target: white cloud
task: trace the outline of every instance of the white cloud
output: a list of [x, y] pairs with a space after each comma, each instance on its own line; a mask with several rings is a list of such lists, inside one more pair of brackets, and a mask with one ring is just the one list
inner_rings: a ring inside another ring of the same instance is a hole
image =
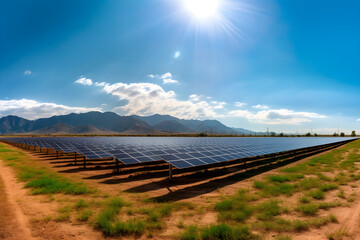
[[163, 84], [175, 83], [179, 83], [177, 82], [179, 81], [172, 79], [172, 74], [169, 72], [168, 72], [164, 74], [159, 77], [163, 80]]
[[171, 78], [167, 79], [163, 79], [163, 84], [176, 83], [178, 83], [178, 81], [173, 79], [169, 79]]
[[79, 79], [74, 82], [80, 84], [84, 85], [88, 85], [89, 86], [93, 84], [92, 80], [84, 77], [80, 77]]
[[235, 106], [240, 108], [246, 105], [247, 105], [247, 103], [239, 102], [235, 102], [234, 104]]
[[261, 105], [260, 104], [252, 106], [253, 108], [258, 109], [269, 109], [269, 107], [265, 105]]
[[126, 115], [130, 115], [134, 114], [139, 115], [149, 115], [157, 113], [160, 114], [167, 114], [178, 117], [183, 118], [214, 117], [220, 116], [215, 111], [219, 105], [223, 105], [223, 102], [220, 102], [216, 105], [200, 100], [199, 96], [194, 94], [190, 96], [188, 100], [178, 100], [174, 91], [166, 91], [159, 85], [151, 83], [121, 83], [111, 84], [107, 83], [101, 88], [107, 93], [116, 96], [121, 100], [126, 100], [127, 102], [125, 105], [115, 108], [115, 110], [125, 112]]
[[254, 113], [247, 110], [235, 110], [228, 113], [229, 115], [248, 119], [248, 120], [260, 123], [271, 124], [299, 124], [305, 122], [309, 122], [313, 120], [311, 119], [325, 118], [325, 116], [316, 113], [306, 112], [296, 112], [292, 110], [284, 109], [279, 109], [277, 110], [264, 110]]
[[166, 73], [160, 76], [161, 79], [165, 79], [173, 77], [171, 76], [173, 75], [169, 72]]
[[[105, 82], [95, 82], [95, 86], [97, 86], [101, 87], [105, 86]], [[91, 84], [90, 83], [90, 85], [91, 85]]]
[[202, 97], [195, 94], [191, 94], [189, 97], [189, 100], [192, 101], [197, 102], [195, 101], [200, 101], [200, 97]]
[[356, 121], [360, 122], [360, 118], [356, 120]]
[[94, 108], [72, 107], [66, 106], [53, 103], [44, 103], [38, 102], [34, 100], [24, 99], [17, 100], [0, 100], [0, 117], [10, 115], [14, 115], [28, 119], [32, 120], [34, 119], [48, 117], [56, 115], [60, 115], [72, 113], [82, 113], [92, 111], [101, 111], [101, 108]]
[[25, 70], [24, 73], [24, 75], [31, 75], [32, 73], [32, 71], [30, 70]]
[[225, 106], [223, 105], [226, 105], [226, 102], [212, 101], [210, 102], [213, 104], [213, 108], [216, 109], [221, 109]]
[[163, 84], [176, 84], [179, 82], [176, 80], [171, 78], [173, 77], [171, 73], [169, 72], [166, 73], [161, 75], [157, 74], [148, 74], [147, 77], [152, 78], [154, 78], [159, 79], [163, 81]]

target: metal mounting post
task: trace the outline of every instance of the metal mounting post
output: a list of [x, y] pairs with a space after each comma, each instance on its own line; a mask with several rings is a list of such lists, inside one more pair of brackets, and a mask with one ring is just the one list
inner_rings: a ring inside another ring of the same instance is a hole
[[119, 164], [116, 158], [117, 157], [113, 157], [114, 162], [115, 162], [116, 172], [118, 175], [119, 171]]
[[56, 156], [57, 160], [59, 156], [58, 154], [58, 151], [56, 151]]
[[172, 180], [173, 178], [173, 170], [172, 172], [173, 168], [172, 170], [172, 166], [173, 165], [169, 164], [169, 180]]
[[83, 162], [83, 167], [86, 168], [86, 157], [84, 155]]
[[75, 165], [77, 165], [77, 152], [75, 152], [75, 160], [74, 158], [75, 161]]

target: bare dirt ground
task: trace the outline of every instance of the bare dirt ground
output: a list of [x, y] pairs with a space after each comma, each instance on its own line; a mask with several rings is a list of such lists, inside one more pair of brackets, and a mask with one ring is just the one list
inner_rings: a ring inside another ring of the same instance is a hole
[[18, 240], [49, 239], [88, 239], [93, 240], [102, 238], [102, 234], [85, 225], [72, 225], [65, 223], [60, 223], [49, 221], [45, 221], [46, 216], [52, 215], [56, 210], [56, 203], [46, 201], [46, 197], [42, 196], [32, 196], [28, 194], [27, 190], [23, 188], [24, 183], [18, 183], [16, 179], [15, 174], [12, 169], [0, 161], [0, 173], [1, 177], [0, 188], [0, 212], [0, 239]]
[[[101, 190], [105, 193], [116, 194], [120, 193], [127, 201], [135, 201], [139, 199], [150, 198], [191, 202], [198, 206], [204, 206], [205, 211], [186, 218], [184, 225], [196, 223], [202, 225], [208, 225], [217, 222], [217, 213], [208, 209], [224, 196], [233, 194], [239, 189], [247, 189], [251, 187], [255, 179], [262, 179], [265, 174], [275, 174], [279, 171], [275, 169], [243, 179], [233, 178], [234, 172], [223, 173], [209, 177], [203, 177], [201, 173], [183, 174], [175, 177], [171, 183], [167, 178], [168, 174], [167, 166], [161, 167], [151, 171], [135, 169], [123, 169], [120, 174], [114, 175], [111, 169], [91, 168], [84, 169], [80, 166], [75, 166], [72, 159], [64, 157], [57, 158], [41, 153], [30, 152], [23, 150], [34, 158], [38, 164], [53, 168], [61, 174], [74, 179], [78, 179]], [[27, 190], [23, 188], [24, 183], [18, 183], [12, 169], [0, 161], [0, 239], [105, 239], [104, 235], [85, 224], [78, 224], [63, 222], [46, 221], [46, 217], [55, 214], [59, 203], [52, 201], [48, 201], [48, 196], [35, 196], [29, 195]], [[360, 240], [360, 204], [357, 200], [349, 206], [335, 208], [328, 212], [332, 213], [338, 217], [339, 223], [332, 223], [317, 229], [312, 229], [308, 231], [292, 235], [293, 239], [328, 239], [325, 234], [346, 228], [348, 234], [342, 239], [351, 239]], [[151, 239], [171, 239], [175, 233], [181, 230], [175, 226], [183, 217], [181, 212], [176, 212], [166, 222], [167, 228], [157, 237]], [[344, 188], [345, 194], [355, 193], [360, 197], [360, 186]], [[307, 161], [309, 157], [288, 165], [288, 166]], [[276, 234], [269, 233], [264, 239], [272, 239]], [[297, 201], [299, 196], [294, 195], [289, 201]], [[331, 199], [336, 199], [336, 193]], [[141, 239], [148, 238], [144, 235]]]

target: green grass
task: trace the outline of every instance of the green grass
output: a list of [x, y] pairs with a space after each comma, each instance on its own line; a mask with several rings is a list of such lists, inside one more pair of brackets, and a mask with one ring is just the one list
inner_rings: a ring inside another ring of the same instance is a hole
[[243, 190], [239, 190], [235, 195], [228, 199], [224, 199], [224, 200], [215, 204], [215, 208], [219, 213], [219, 219], [224, 220], [233, 220], [237, 222], [243, 222], [249, 218], [252, 215], [253, 211], [253, 207], [249, 204], [253, 199], [253, 198], [251, 194], [250, 196], [248, 192]]
[[275, 219], [270, 221], [259, 221], [253, 224], [253, 228], [259, 230], [268, 232], [269, 231], [282, 233], [285, 232], [300, 232], [305, 231], [312, 227], [317, 228], [325, 225], [331, 222], [331, 223], [335, 223], [337, 222], [337, 218], [333, 215], [329, 214], [331, 215], [325, 217], [319, 218], [314, 218], [307, 220], [294, 220], [292, 221], [280, 218]]
[[83, 221], [84, 222], [88, 221], [89, 218], [93, 215], [93, 211], [89, 209], [86, 209], [84, 210], [79, 214], [77, 218], [79, 221]]
[[279, 235], [275, 237], [274, 240], [291, 240], [292, 239], [291, 236], [287, 235]]
[[70, 221], [70, 213], [68, 212], [64, 213], [63, 213], [57, 216], [54, 220], [57, 222], [65, 222]]
[[346, 199], [346, 197], [343, 190], [341, 189], [338, 193], [337, 195], [339, 198]]
[[319, 203], [318, 206], [319, 209], [323, 209], [328, 210], [326, 209], [337, 207], [343, 205], [339, 202], [321, 202], [323, 203]]
[[342, 228], [338, 230], [329, 234], [327, 234], [327, 238], [330, 240], [341, 240], [345, 237], [348, 236], [348, 233], [346, 229]]
[[271, 195], [272, 196], [276, 196], [283, 195], [290, 196], [292, 195], [294, 191], [294, 186], [291, 184], [287, 183], [283, 183], [281, 184], [277, 184], [270, 186], [269, 187], [265, 189], [265, 194]]
[[254, 187], [258, 189], [265, 189], [267, 187], [267, 183], [263, 181], [259, 181], [255, 180], [254, 183]]
[[232, 210], [233, 208], [233, 201], [231, 200], [223, 200], [223, 201], [216, 203], [215, 208], [216, 210], [221, 211], [225, 211]]
[[291, 221], [280, 218], [270, 221], [259, 221], [253, 224], [253, 228], [256, 229], [264, 231], [285, 232], [290, 232], [294, 230], [293, 224]]
[[70, 194], [74, 195], [85, 194], [94, 192], [94, 190], [89, 188], [81, 182], [71, 181], [48, 169], [44, 167], [38, 167], [34, 165], [32, 160], [23, 153], [22, 152], [9, 149], [4, 145], [0, 143], [0, 155], [1, 159], [8, 163], [15, 169], [17, 176], [19, 180], [26, 183], [24, 186], [31, 189], [33, 194], [44, 194], [59, 193]]
[[78, 210], [82, 208], [89, 207], [89, 203], [87, 202], [83, 199], [80, 199], [76, 202], [75, 207], [77, 210]]
[[299, 183], [300, 187], [304, 190], [308, 190], [311, 189], [316, 188], [321, 184], [320, 180], [318, 178], [308, 177], [310, 178], [306, 178], [299, 182], [301, 183]]
[[184, 240], [196, 240], [200, 239], [199, 232], [199, 230], [197, 226], [195, 225], [191, 225], [187, 227], [185, 231], [181, 234], [181, 239]]
[[90, 193], [94, 192], [84, 185], [80, 183], [75, 183], [68, 180], [62, 177], [52, 174], [50, 175], [44, 175], [37, 178], [26, 183], [25, 187], [27, 188], [31, 188], [34, 195], [41, 194], [58, 193], [62, 193], [76, 195]]
[[285, 183], [283, 182], [294, 181], [303, 178], [304, 178], [304, 176], [303, 174], [295, 173], [288, 173], [290, 174], [276, 175], [269, 176], [269, 180], [272, 182]]
[[315, 189], [317, 190], [313, 190], [309, 192], [309, 196], [310, 196], [315, 199], [320, 200], [320, 199], [324, 199], [324, 194], [325, 196], [324, 192], [319, 189]]
[[175, 204], [169, 203], [164, 203], [166, 204], [162, 204], [159, 210], [159, 212], [161, 216], [170, 216], [171, 213], [175, 206], [173, 205]]
[[299, 202], [304, 203], [309, 203], [310, 201], [310, 199], [305, 196], [301, 196], [299, 199]]
[[257, 219], [262, 220], [270, 220], [281, 213], [281, 208], [278, 201], [274, 200], [270, 200], [270, 201], [262, 203], [257, 206], [257, 213], [258, 211]]
[[316, 215], [318, 211], [319, 208], [317, 204], [314, 204], [310, 203], [308, 204], [300, 204], [296, 209], [296, 210], [301, 212], [305, 215]]
[[255, 239], [256, 236], [252, 234], [247, 226], [242, 226], [232, 227], [226, 224], [222, 223], [217, 225], [212, 225], [206, 228], [201, 229], [201, 239], [206, 240], [223, 240], [221, 239], [228, 240], [248, 240]]
[[320, 190], [325, 192], [339, 188], [338, 187], [338, 186], [337, 184], [329, 183], [330, 184], [325, 184], [320, 186], [319, 188]]

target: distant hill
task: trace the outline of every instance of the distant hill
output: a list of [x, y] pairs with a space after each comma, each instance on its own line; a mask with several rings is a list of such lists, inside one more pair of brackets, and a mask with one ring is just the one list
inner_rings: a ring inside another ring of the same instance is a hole
[[228, 127], [216, 120], [189, 120], [181, 119], [168, 115], [161, 115], [157, 114], [145, 117], [136, 115], [130, 116], [120, 116], [116, 113], [110, 112], [100, 113], [102, 112], [90, 112], [78, 114], [74, 113], [66, 115], [55, 116], [33, 120], [29, 120], [19, 117], [10, 115], [0, 119], [0, 134], [151, 134], [182, 133], [198, 133], [205, 132], [208, 134], [255, 134], [255, 132], [246, 129], [232, 128]]
[[190, 133], [194, 133], [205, 132], [211, 134], [211, 133], [216, 134], [237, 134], [238, 132], [231, 128], [226, 126], [220, 122], [216, 120], [190, 120], [180, 119], [172, 116], [155, 114], [155, 115], [145, 117], [133, 115], [136, 118], [145, 122], [154, 128], [163, 130], [167, 132]]

